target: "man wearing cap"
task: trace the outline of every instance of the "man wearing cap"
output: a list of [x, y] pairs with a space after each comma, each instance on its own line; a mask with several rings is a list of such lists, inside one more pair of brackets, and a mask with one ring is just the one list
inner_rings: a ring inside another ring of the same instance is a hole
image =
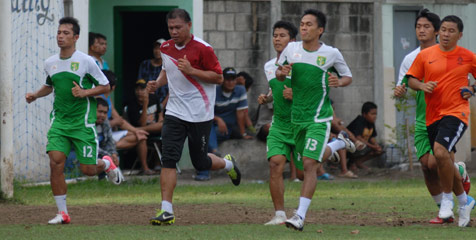
[[[147, 82], [152, 80], [156, 80], [160, 73], [162, 69], [162, 61], [160, 49], [161, 44], [167, 40], [161, 38], [153, 42], [153, 58], [145, 60], [140, 64], [139, 69], [138, 76], [137, 80], [144, 80]], [[168, 94], [168, 88], [167, 84], [162, 87], [158, 89], [157, 93], [159, 96], [159, 100], [163, 107], [165, 106], [167, 94]]]
[[232, 138], [242, 138], [249, 139], [251, 136], [246, 135], [243, 116], [248, 108], [247, 97], [246, 90], [244, 86], [236, 84], [236, 79], [237, 73], [235, 69], [230, 67], [228, 67], [223, 70], [224, 83], [216, 88], [216, 100], [214, 109], [215, 111], [214, 122], [210, 136], [209, 147], [210, 152], [214, 153], [217, 151], [219, 142]]

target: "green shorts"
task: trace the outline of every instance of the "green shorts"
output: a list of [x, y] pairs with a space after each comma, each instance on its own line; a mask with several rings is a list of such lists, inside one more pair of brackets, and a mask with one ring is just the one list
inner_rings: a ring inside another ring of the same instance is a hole
[[48, 141], [47, 146], [47, 152], [52, 151], [58, 151], [63, 152], [67, 157], [71, 151], [71, 147], [73, 147], [76, 153], [77, 158], [81, 164], [91, 165], [97, 164], [98, 150], [98, 143], [96, 140], [96, 135], [97, 137], [95, 126], [87, 128], [87, 127], [80, 129], [60, 129], [53, 126], [48, 132], [47, 137]]
[[307, 157], [315, 160], [321, 162], [326, 148], [330, 133], [331, 123], [330, 121], [326, 122], [316, 123], [302, 124], [298, 124], [294, 125], [294, 138], [296, 146], [296, 150], [298, 155], [298, 160], [301, 161], [301, 157]]
[[419, 123], [417, 122], [415, 125], [414, 143], [415, 145], [417, 158], [419, 159], [424, 155], [427, 153], [433, 154], [430, 143], [428, 135], [428, 132], [425, 124]]
[[284, 155], [288, 161], [291, 159], [291, 154], [293, 154], [293, 160], [297, 169], [303, 170], [302, 161], [298, 161], [297, 155], [295, 149], [293, 130], [286, 129], [273, 125], [272, 125], [269, 131], [267, 138], [267, 158], [269, 159], [274, 156], [279, 155]]

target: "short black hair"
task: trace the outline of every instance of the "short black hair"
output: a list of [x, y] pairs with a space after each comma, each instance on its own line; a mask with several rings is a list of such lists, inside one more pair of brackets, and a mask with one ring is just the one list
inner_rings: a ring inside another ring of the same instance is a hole
[[446, 22], [451, 22], [456, 23], [458, 28], [459, 32], [463, 32], [464, 27], [463, 22], [458, 16], [452, 15], [451, 15], [444, 17], [441, 21], [441, 23]]
[[440, 25], [440, 19], [438, 15], [429, 11], [429, 10], [425, 8], [421, 10], [420, 10], [416, 18], [415, 23], [415, 28], [416, 28], [418, 20], [421, 18], [425, 18], [432, 23], [433, 27], [434, 27], [435, 31], [439, 31]]
[[102, 97], [98, 97], [96, 98], [97, 102], [97, 106], [101, 105], [107, 107], [109, 111], [109, 105], [107, 101]]
[[[319, 10], [315, 9], [307, 9], [306, 11], [305, 9], [303, 16], [302, 14], [301, 19], [306, 15], [314, 15], [316, 18], [316, 22], [317, 20], [318, 27], [322, 27], [325, 31], [326, 22], [327, 22], [325, 14]], [[319, 36], [320, 37], [322, 34]]]
[[107, 70], [102, 70], [103, 74], [105, 75], [109, 82], [109, 85], [111, 89], [116, 85], [116, 76], [113, 71]]
[[373, 109], [377, 109], [377, 105], [375, 103], [368, 101], [363, 104], [362, 109], [361, 111], [362, 115], [368, 113]]
[[187, 23], [191, 22], [191, 19], [189, 14], [186, 10], [178, 8], [174, 8], [176, 9], [173, 9], [167, 13], [166, 18], [167, 20], [172, 19], [179, 18], [183, 20]]
[[89, 32], [88, 39], [89, 37], [88, 42], [88, 46], [90, 47], [94, 44], [96, 37], [96, 33], [92, 32]]
[[291, 22], [280, 20], [275, 23], [273, 27], [273, 35], [276, 28], [282, 28], [287, 30], [289, 34], [290, 38], [291, 39], [295, 39], [297, 35], [298, 30], [297, 29]]
[[59, 20], [59, 25], [68, 24], [72, 24], [73, 28], [72, 28], [74, 35], [79, 35], [80, 33], [80, 27], [77, 19], [76, 19], [72, 17], [64, 17]]
[[254, 80], [247, 72], [242, 71], [237, 74], [237, 77], [243, 76], [243, 77], [245, 80], [245, 88], [247, 91], [252, 84], [253, 84]]

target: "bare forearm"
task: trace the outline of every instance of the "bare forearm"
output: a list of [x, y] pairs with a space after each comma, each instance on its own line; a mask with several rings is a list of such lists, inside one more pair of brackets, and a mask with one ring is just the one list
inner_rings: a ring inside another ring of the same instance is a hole
[[85, 97], [91, 97], [96, 96], [107, 93], [110, 91], [110, 87], [108, 83], [107, 85], [100, 85], [95, 87], [91, 89], [84, 89], [85, 93]]
[[352, 82], [352, 77], [344, 76], [340, 78], [341, 87], [344, 87], [350, 85]]
[[142, 112], [138, 122], [139, 124], [139, 126], [146, 126], [147, 120], [147, 106], [145, 103], [142, 109]]
[[239, 127], [240, 134], [243, 135], [245, 132], [245, 110], [237, 110], [236, 114], [238, 127]]
[[202, 81], [206, 83], [217, 84], [221, 84], [223, 81], [223, 76], [220, 74], [215, 73], [217, 72], [211, 71], [205, 71], [197, 69], [193, 68], [195, 69], [190, 73], [191, 76], [195, 76], [196, 77]]
[[156, 80], [158, 84], [157, 87], [159, 88], [167, 84], [167, 79], [165, 70], [162, 70], [159, 75], [157, 79]]
[[40, 98], [48, 95], [53, 91], [53, 87], [45, 85], [44, 84], [41, 88], [34, 93], [35, 97], [36, 98]]
[[413, 77], [409, 77], [408, 79], [408, 83], [409, 87], [413, 89], [414, 90], [421, 90], [424, 84], [424, 83], [417, 79]]

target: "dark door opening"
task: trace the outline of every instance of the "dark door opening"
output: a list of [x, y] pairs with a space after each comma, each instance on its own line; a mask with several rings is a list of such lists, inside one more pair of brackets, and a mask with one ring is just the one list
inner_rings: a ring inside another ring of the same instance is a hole
[[153, 43], [160, 38], [170, 39], [166, 22], [166, 15], [168, 11], [174, 7], [145, 7], [115, 7], [115, 52], [116, 72], [118, 79], [115, 102], [116, 108], [122, 113], [123, 106], [134, 97], [134, 88], [138, 73], [140, 63], [145, 60], [152, 58]]

